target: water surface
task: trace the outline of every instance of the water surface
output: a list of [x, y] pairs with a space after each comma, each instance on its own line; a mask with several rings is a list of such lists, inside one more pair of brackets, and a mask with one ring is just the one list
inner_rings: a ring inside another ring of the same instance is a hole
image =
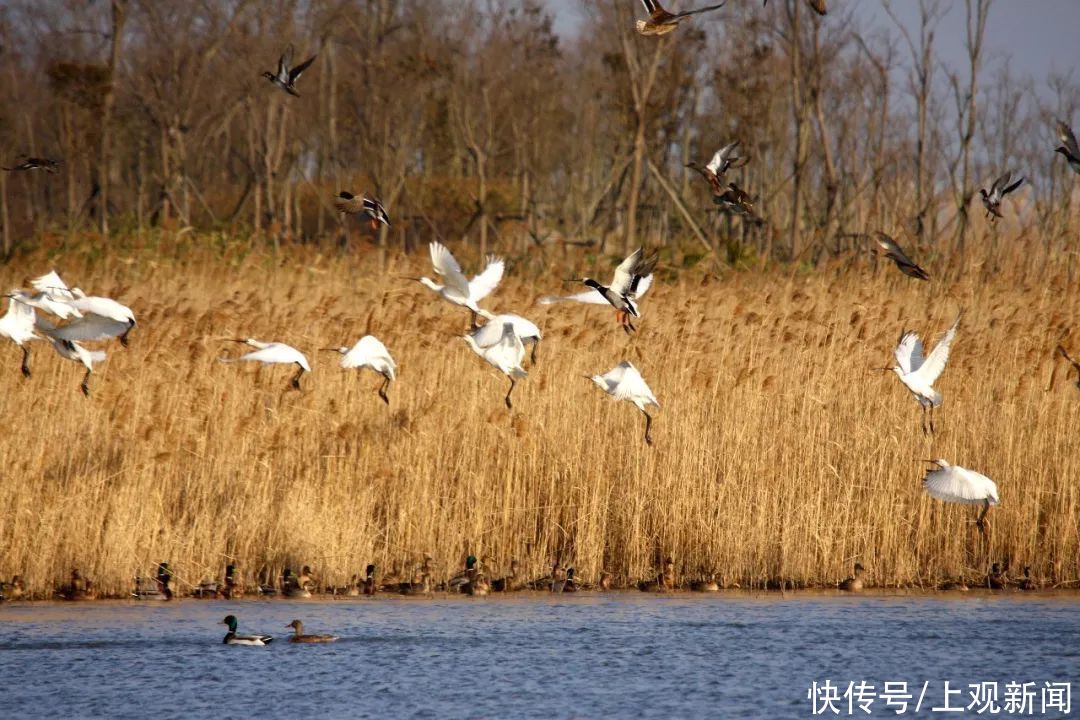
[[[1011, 682], [1069, 682], [1080, 694], [1080, 597], [970, 594], [962, 596], [728, 595], [651, 596], [619, 593], [599, 595], [419, 599], [363, 598], [329, 602], [281, 600], [0, 605], [0, 681], [5, 709], [22, 708], [21, 717], [254, 717], [536, 717], [811, 717], [808, 688], [829, 679], [843, 693], [849, 682], [908, 682], [915, 695], [930, 681], [920, 713], [911, 708], [902, 717], [931, 717], [928, 707], [944, 704], [944, 680], [964, 690], [972, 682]], [[223, 646], [225, 614], [238, 615], [241, 632], [274, 634], [276, 641], [266, 648]], [[306, 632], [332, 632], [342, 638], [334, 645], [290, 646], [284, 626], [295, 617], [304, 620]], [[870, 716], [898, 717], [879, 702]]]

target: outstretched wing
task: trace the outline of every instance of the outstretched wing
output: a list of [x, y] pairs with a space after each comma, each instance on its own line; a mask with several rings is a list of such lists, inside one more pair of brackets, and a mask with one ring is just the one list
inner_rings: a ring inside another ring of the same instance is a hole
[[106, 340], [122, 335], [129, 329], [129, 325], [100, 315], [92, 314], [87, 315], [49, 332], [52, 336], [60, 339], [78, 342]]
[[922, 365], [916, 367], [916, 371], [927, 384], [933, 385], [944, 369], [949, 356], [950, 351], [962, 314], [961, 310], [954, 322], [946, 332]]
[[1080, 147], [1077, 142], [1076, 138], [1071, 129], [1064, 121], [1057, 120], [1057, 130], [1060, 140], [1067, 151], [1074, 157], [1080, 157]]
[[313, 63], [317, 56], [318, 55], [313, 55], [298, 66], [290, 71], [288, 77], [291, 84], [298, 80], [305, 70]]
[[673, 18], [678, 18], [685, 17], [718, 9], [722, 8], [727, 2], [717, 4], [673, 14]]
[[566, 301], [586, 304], [603, 305], [609, 305], [608, 301], [597, 290], [591, 289], [580, 293], [562, 296], [545, 296], [541, 297], [537, 300], [538, 304], [547, 305]]
[[657, 10], [662, 10], [656, 0], [642, 0], [642, 4], [647, 12], [651, 15], [657, 12]]
[[714, 174], [720, 174], [720, 168], [722, 167], [724, 159], [723, 153], [724, 149], [716, 151], [707, 165], [705, 167]]
[[921, 367], [924, 362], [924, 348], [922, 342], [916, 333], [909, 331], [902, 335], [894, 352], [895, 359], [904, 374], [908, 374]]
[[277, 74], [278, 78], [284, 80], [288, 78], [290, 65], [291, 67], [294, 51], [294, 47], [290, 44], [282, 55], [280, 56], [278, 65]]
[[351, 214], [359, 213], [365, 209], [364, 198], [357, 197], [346, 191], [341, 191], [334, 200], [335, 208], [340, 212]]
[[652, 285], [654, 275], [651, 274], [641, 276], [637, 276], [634, 283], [632, 283], [630, 294], [634, 300], [642, 297]]
[[63, 302], [74, 299], [74, 295], [55, 270], [53, 270], [46, 274], [30, 281], [35, 290], [45, 293], [50, 299]]
[[484, 270], [468, 283], [470, 297], [474, 301], [479, 301], [491, 293], [500, 282], [505, 269], [505, 263], [503, 259], [493, 255], [489, 255], [487, 260], [487, 264]]
[[928, 472], [924, 478], [923, 485], [927, 493], [933, 497], [950, 502], [972, 504], [981, 504], [990, 494], [993, 504], [997, 504], [996, 485], [985, 476], [956, 466], [945, 467]]
[[642, 249], [638, 249], [628, 257], [616, 268], [610, 290], [619, 295], [626, 295], [632, 292], [638, 283], [638, 278], [651, 274], [655, 268], [658, 257], [655, 253], [645, 259]]
[[470, 291], [469, 283], [463, 274], [460, 266], [448, 249], [440, 243], [432, 241], [429, 246], [432, 263], [435, 272], [443, 277], [446, 286], [464, 298], [468, 298]]
[[1008, 194], [1016, 190], [1020, 186], [1024, 183], [1026, 177], [1021, 177], [1014, 183], [1003, 188], [1002, 195]]

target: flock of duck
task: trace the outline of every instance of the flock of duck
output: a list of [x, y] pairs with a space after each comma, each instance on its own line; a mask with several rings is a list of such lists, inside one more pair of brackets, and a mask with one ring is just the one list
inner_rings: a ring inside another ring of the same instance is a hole
[[[0, 335], [22, 349], [21, 374], [31, 378], [29, 342], [44, 338], [61, 357], [81, 364], [86, 370], [79, 387], [88, 396], [94, 364], [105, 360], [105, 351], [87, 349], [82, 343], [105, 342], [117, 337], [124, 346], [136, 324], [134, 311], [114, 299], [92, 295], [68, 286], [54, 270], [30, 281], [31, 289], [15, 289], [8, 293], [8, 309], [0, 321]], [[529, 377], [525, 366], [526, 346], [531, 346], [530, 364], [535, 364], [542, 332], [534, 322], [514, 313], [494, 314], [479, 305], [498, 287], [506, 268], [504, 259], [490, 255], [483, 270], [468, 280], [454, 254], [439, 242], [428, 245], [432, 267], [441, 282], [424, 277], [412, 278], [451, 304], [469, 310], [472, 324], [462, 339], [476, 355], [508, 378], [509, 386], [503, 399], [507, 408], [513, 408], [512, 394], [518, 382]], [[537, 301], [543, 306], [565, 301], [613, 307], [618, 324], [627, 334], [636, 332], [634, 320], [641, 317], [640, 300], [652, 284], [658, 257], [639, 248], [618, 264], [608, 285], [587, 276], [579, 280], [587, 289], [576, 294], [544, 296]], [[903, 331], [894, 352], [896, 364], [890, 367], [921, 406], [923, 435], [935, 434], [934, 411], [944, 400], [933, 385], [944, 370], [960, 322], [962, 310], [928, 356], [917, 333]], [[995, 482], [986, 476], [938, 458], [922, 482], [928, 494], [941, 500], [982, 506], [975, 524], [984, 534], [986, 513], [1000, 502]], [[719, 210], [762, 224], [751, 195], [725, 176], [748, 163], [735, 140], [717, 151], [706, 165], [688, 164], [705, 178]], [[625, 359], [606, 372], [590, 377], [609, 396], [632, 403], [645, 417], [644, 442], [653, 445], [651, 408], [661, 405], [638, 369]], [[383, 378], [376, 393], [389, 405], [389, 390], [396, 377], [396, 363], [383, 341], [367, 334], [353, 345], [319, 348], [341, 355], [340, 368], [372, 371]], [[253, 349], [239, 357], [221, 358], [226, 363], [245, 361], [296, 367], [289, 386], [299, 390], [302, 377], [313, 369], [303, 352], [285, 343], [247, 338], [234, 341]], [[636, 24], [642, 35], [665, 35], [691, 15], [717, 9], [723, 4], [677, 13], [668, 12], [656, 0], [642, 0], [650, 19]], [[334, 200], [340, 213], [365, 217], [374, 229], [390, 224], [390, 217], [379, 200], [342, 190]], [[910, 278], [926, 281], [930, 277], [889, 235], [879, 231], [872, 237], [876, 248]], [[276, 72], [264, 72], [264, 76], [283, 92], [299, 97], [295, 84], [317, 56], [292, 67], [293, 50], [291, 46], [280, 56]], [[1005, 172], [979, 194], [991, 222], [1001, 217], [1000, 207], [1005, 197], [1023, 183], [1024, 177], [1013, 182], [1011, 172]], [[1063, 144], [1054, 151], [1063, 155], [1072, 170], [1080, 175], [1080, 149], [1069, 125], [1059, 121], [1056, 128]], [[54, 174], [60, 161], [43, 158], [27, 158], [6, 171], [42, 170]], [[473, 557], [473, 566], [466, 567], [461, 585], [477, 593], [488, 580]], [[76, 572], [67, 593], [74, 599], [91, 592]], [[820, 16], [827, 13], [825, 0], [806, 0]], [[849, 588], [862, 587], [861, 566], [857, 567]], [[21, 591], [21, 578], [7, 584], [8, 596]], [[570, 567], [561, 589], [578, 584]], [[234, 596], [238, 586], [226, 577], [225, 590]], [[654, 582], [659, 588], [667, 587], [663, 571]], [[1063, 346], [1057, 351], [1080, 370]], [[420, 587], [425, 589], [430, 578], [421, 572]], [[557, 563], [550, 583], [556, 584]]]

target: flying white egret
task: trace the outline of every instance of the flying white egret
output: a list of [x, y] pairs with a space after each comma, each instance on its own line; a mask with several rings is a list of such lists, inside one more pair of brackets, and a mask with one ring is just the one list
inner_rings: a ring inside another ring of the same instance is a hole
[[82, 313], [67, 302], [55, 300], [46, 292], [31, 293], [20, 289], [12, 291], [11, 296], [24, 304], [44, 311], [56, 316], [61, 319], [82, 318]]
[[928, 470], [923, 480], [923, 487], [929, 495], [947, 502], [982, 505], [983, 509], [976, 522], [980, 532], [985, 532], [985, 518], [991, 506], [1000, 505], [997, 486], [993, 480], [975, 471], [958, 466], [952, 465], [943, 459], [925, 461], [937, 465], [936, 469]]
[[360, 369], [367, 368], [383, 376], [383, 381], [378, 390], [379, 397], [389, 405], [387, 391], [391, 383], [395, 380], [396, 364], [389, 352], [383, 343], [372, 335], [365, 335], [350, 348], [345, 347], [331, 348], [324, 348], [324, 350], [340, 353], [343, 357], [340, 364], [340, 368], [349, 369], [356, 368]]
[[651, 277], [659, 257], [655, 254], [644, 258], [642, 249], [638, 248], [635, 252], [623, 260], [617, 267], [610, 285], [606, 287], [590, 277], [582, 278], [581, 282], [593, 289], [589, 292], [568, 296], [541, 297], [538, 302], [542, 304], [548, 304], [564, 300], [594, 304], [609, 303], [616, 311], [616, 318], [627, 334], [636, 331], [629, 318], [640, 316], [636, 301], [651, 285]]
[[485, 347], [480, 346], [471, 334], [467, 334], [462, 337], [476, 354], [504, 374], [510, 379], [510, 386], [505, 397], [505, 403], [508, 408], [512, 408], [511, 395], [517, 380], [527, 378], [527, 373], [522, 366], [525, 355], [524, 345], [514, 330], [514, 326], [510, 321], [502, 324], [502, 331], [499, 341]]
[[30, 350], [25, 343], [39, 338], [34, 332], [35, 320], [35, 314], [33, 308], [19, 300], [16, 296], [17, 291], [13, 291], [8, 297], [8, 307], [4, 316], [0, 318], [0, 337], [5, 337], [21, 348], [23, 355], [21, 370], [22, 374], [28, 379], [31, 375], [29, 364]]
[[36, 326], [51, 344], [56, 352], [65, 359], [80, 363], [86, 368], [86, 373], [80, 385], [81, 392], [88, 397], [90, 393], [89, 384], [90, 378], [93, 372], [93, 364], [103, 362], [106, 358], [106, 353], [102, 351], [92, 351], [85, 348], [76, 341], [57, 336], [57, 332], [64, 328], [58, 328], [47, 318], [36, 316]]
[[533, 322], [517, 314], [503, 313], [495, 316], [483, 326], [469, 333], [479, 347], [486, 348], [499, 342], [502, 337], [504, 324], [509, 323], [513, 326], [514, 332], [524, 345], [532, 345], [530, 360], [532, 364], [536, 364], [538, 344], [542, 338], [540, 329]]
[[617, 400], [625, 400], [634, 404], [646, 417], [645, 440], [647, 444], [652, 445], [651, 427], [652, 419], [646, 408], [650, 405], [660, 408], [660, 404], [640, 373], [630, 361], [623, 361], [614, 368], [603, 375], [594, 375], [590, 379], [607, 393]]
[[235, 342], [256, 348], [256, 350], [235, 358], [221, 358], [220, 362], [229, 363], [244, 361], [254, 361], [266, 364], [276, 364], [297, 365], [299, 369], [291, 379], [291, 385], [295, 390], [300, 390], [300, 379], [304, 372], [311, 372], [311, 368], [306, 358], [301, 352], [290, 346], [279, 342], [263, 342], [249, 338], [232, 340]]
[[128, 335], [137, 323], [134, 314], [130, 308], [110, 298], [89, 296], [79, 288], [69, 288], [54, 270], [49, 273], [31, 281], [32, 287], [46, 294], [51, 301], [66, 303], [85, 316], [90, 315], [97, 316], [94, 320], [87, 319], [80, 329], [72, 329], [71, 333], [76, 340], [100, 340], [118, 336], [123, 346], [128, 347]]
[[443, 299], [451, 303], [465, 307], [472, 312], [472, 322], [475, 327], [477, 314], [489, 320], [493, 318], [493, 314], [479, 307], [477, 303], [491, 293], [500, 282], [505, 269], [504, 259], [489, 254], [484, 270], [470, 281], [466, 279], [458, 262], [447, 248], [438, 242], [430, 242], [429, 249], [434, 271], [444, 279], [444, 284], [440, 285], [427, 277], [409, 278], [418, 281], [426, 287], [440, 294]]
[[924, 358], [924, 348], [921, 340], [916, 333], [909, 331], [903, 332], [894, 353], [897, 365], [891, 368], [919, 402], [923, 410], [922, 429], [926, 435], [926, 414], [929, 409], [929, 432], [934, 434], [933, 409], [942, 404], [943, 396], [932, 386], [944, 369], [963, 311], [961, 311], [952, 325], [944, 334], [928, 357]]

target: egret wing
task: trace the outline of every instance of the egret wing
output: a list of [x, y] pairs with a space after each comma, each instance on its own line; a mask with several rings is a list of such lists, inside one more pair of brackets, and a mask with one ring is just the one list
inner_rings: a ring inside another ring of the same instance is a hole
[[69, 288], [60, 277], [56, 271], [54, 269], [48, 273], [35, 279], [31, 280], [31, 284], [34, 289], [45, 293], [51, 300], [62, 301], [72, 300], [74, 297]]
[[105, 340], [122, 335], [129, 327], [127, 323], [123, 323], [104, 316], [93, 314], [87, 314], [82, 318], [50, 331], [49, 334], [60, 339], [79, 342]]
[[956, 466], [940, 468], [927, 473], [923, 481], [923, 486], [927, 493], [933, 497], [950, 502], [972, 504], [980, 504], [989, 499], [997, 505], [997, 496], [996, 485], [988, 478], [978, 473]]
[[924, 350], [922, 342], [916, 333], [909, 331], [902, 335], [897, 346], [894, 351], [895, 359], [904, 374], [909, 374], [923, 365], [924, 361]]
[[443, 277], [446, 286], [464, 298], [468, 298], [470, 290], [469, 284], [462, 272], [460, 265], [448, 249], [440, 243], [431, 241], [429, 248], [433, 267], [436, 273]]
[[953, 324], [946, 332], [923, 363], [914, 369], [927, 384], [932, 385], [943, 371], [949, 356], [951, 345], [955, 337], [961, 315], [958, 315]]
[[505, 270], [505, 261], [501, 258], [490, 254], [487, 259], [487, 264], [483, 271], [473, 278], [469, 283], [469, 295], [473, 301], [479, 301], [491, 293], [500, 282]]
[[32, 307], [14, 298], [9, 298], [9, 304], [8, 309], [2, 320], [6, 326], [6, 332], [13, 338], [21, 338], [30, 339], [36, 337], [33, 333], [37, 317]]

